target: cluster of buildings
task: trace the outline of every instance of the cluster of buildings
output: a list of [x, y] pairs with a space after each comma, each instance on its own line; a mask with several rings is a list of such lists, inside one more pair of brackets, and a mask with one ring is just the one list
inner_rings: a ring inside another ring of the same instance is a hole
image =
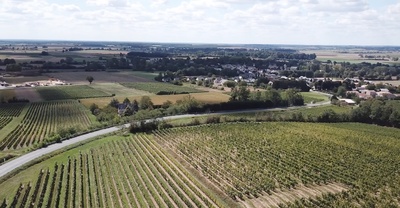
[[388, 89], [384, 88], [376, 90], [369, 90], [367, 89], [367, 85], [363, 85], [351, 91], [347, 91], [347, 95], [352, 94], [361, 99], [379, 98], [390, 99], [394, 99], [398, 97], [400, 97], [400, 94], [395, 94], [390, 92]]
[[51, 79], [44, 81], [26, 82], [25, 82], [21, 84], [10, 84], [4, 81], [2, 82], [0, 82], [0, 89], [3, 89], [15, 87], [29, 87], [48, 86], [53, 86], [66, 85], [70, 85], [70, 83], [65, 83], [67, 82], [57, 79], [51, 78]]

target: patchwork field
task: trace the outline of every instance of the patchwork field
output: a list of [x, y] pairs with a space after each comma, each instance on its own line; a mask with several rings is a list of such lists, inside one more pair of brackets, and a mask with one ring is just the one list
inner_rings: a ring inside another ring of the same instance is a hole
[[[342, 62], [359, 63], [363, 62], [376, 63], [378, 62], [387, 64], [400, 63], [400, 61], [395, 62], [387, 58], [384, 59], [386, 60], [378, 60], [363, 58], [359, 57], [360, 51], [347, 51], [347, 53], [340, 53], [340, 51], [334, 50], [308, 50], [306, 51], [301, 51], [301, 52], [309, 54], [315, 53], [317, 56], [317, 60], [323, 61], [332, 60], [330, 61]], [[388, 55], [392, 57], [400, 57], [400, 53], [390, 53], [388, 52], [387, 54], [383, 53], [368, 53], [368, 55], [380, 56], [384, 56]]]
[[163, 92], [165, 93], [174, 94], [186, 94], [191, 93], [204, 92], [194, 88], [182, 86], [179, 86], [167, 83], [157, 82], [148, 83], [140, 82], [133, 82], [129, 83], [122, 83], [120, 84], [128, 88], [132, 88], [150, 92], [155, 94], [159, 94]]
[[236, 123], [205, 125], [164, 130], [159, 130], [149, 135], [141, 134], [109, 137], [93, 141], [60, 154], [27, 169], [0, 184], [0, 199], [5, 207], [24, 207], [30, 204], [51, 207], [69, 207], [73, 206], [94, 207], [276, 207], [371, 207], [397, 207], [400, 190], [400, 154], [400, 141], [398, 137], [400, 130], [396, 129], [364, 124], [350, 123], [321, 124], [313, 123], [279, 122], [268, 122], [264, 123]]
[[44, 100], [49, 101], [54, 100], [75, 99], [89, 98], [98, 97], [111, 97], [111, 94], [108, 94], [102, 91], [94, 89], [89, 86], [85, 85], [76, 85], [74, 86], [70, 86], [48, 87], [42, 87], [36, 88], [37, 91]]
[[16, 117], [0, 130], [0, 150], [18, 149], [31, 146], [38, 143], [42, 142], [52, 134], [59, 133], [60, 129], [64, 129], [66, 131], [72, 127], [74, 132], [73, 133], [85, 130], [92, 125], [91, 113], [76, 101], [60, 101], [58, 102], [41, 102], [29, 104], [22, 110], [19, 107], [16, 111], [14, 105], [11, 105], [7, 107], [2, 105], [2, 111], [12, 112], [16, 112], [14, 116]]

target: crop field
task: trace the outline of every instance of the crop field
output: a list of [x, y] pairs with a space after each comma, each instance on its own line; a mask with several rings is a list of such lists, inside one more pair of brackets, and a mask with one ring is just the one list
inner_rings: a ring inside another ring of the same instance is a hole
[[153, 94], [146, 91], [130, 88], [125, 87], [118, 83], [95, 83], [90, 85], [91, 88], [102, 91], [108, 94], [113, 94], [116, 96], [126, 96], [124, 97], [138, 96], [151, 95]]
[[57, 102], [46, 102], [32, 103], [20, 123], [16, 124], [15, 128], [8, 133], [0, 136], [4, 138], [0, 142], [0, 150], [19, 149], [19, 148], [28, 147], [34, 144], [41, 142], [53, 133], [55, 133], [60, 129], [65, 129], [73, 126], [77, 131], [84, 130], [89, 127], [92, 123], [88, 115], [91, 113], [76, 101], [59, 101]]
[[13, 120], [14, 117], [18, 117], [26, 105], [24, 104], [19, 103], [15, 104], [0, 104], [0, 129], [2, 129], [4, 127]]
[[[264, 120], [270, 120], [272, 118], [279, 119], [279, 117], [285, 117], [289, 118], [292, 114], [296, 114], [301, 113], [305, 119], [311, 117], [315, 118], [320, 115], [327, 110], [331, 110], [338, 114], [348, 113], [353, 109], [350, 107], [342, 107], [334, 105], [327, 105], [325, 106], [321, 106], [305, 108], [286, 110], [268, 110], [256, 112], [242, 113], [233, 113], [229, 114], [219, 115], [221, 121], [238, 120], [257, 121]], [[211, 116], [198, 116], [196, 117], [192, 117], [179, 119], [167, 120], [167, 124], [168, 123], [174, 126], [181, 126], [186, 125], [192, 123], [195, 119], [202, 123], [206, 123], [206, 120]], [[270, 119], [265, 119], [269, 117]]]
[[6, 101], [16, 96], [14, 89], [1, 89], [0, 92], [0, 102]]
[[228, 207], [225, 203], [190, 174], [178, 163], [162, 150], [156, 142], [145, 135], [138, 135], [130, 137], [123, 137], [76, 154], [68, 158], [66, 162], [53, 164], [54, 166], [36, 173], [36, 179], [29, 183], [20, 185], [14, 196], [3, 203], [2, 207], [29, 207], [33, 205], [39, 207]]
[[30, 101], [28, 102], [40, 102], [44, 100], [42, 98], [36, 89], [34, 88], [18, 88], [14, 89], [14, 90], [16, 98], [21, 99], [26, 99]]
[[89, 86], [85, 85], [77, 85], [75, 86], [69, 86], [47, 87], [43, 87], [37, 88], [38, 93], [40, 94], [43, 99], [49, 101], [54, 100], [75, 99], [89, 98], [98, 97], [111, 97], [111, 95], [99, 90], [94, 89]]
[[[400, 63], [400, 61], [393, 61], [387, 58], [384, 59], [386, 60], [377, 60], [373, 59], [361, 58], [359, 55], [360, 51], [347, 51], [347, 53], [340, 53], [339, 51], [335, 50], [310, 50], [306, 51], [300, 51], [304, 53], [310, 53], [308, 54], [315, 53], [317, 56], [317, 60], [321, 61], [325, 61], [329, 60], [339, 62], [362, 63], [360, 62], [376, 63], [378, 62], [387, 64]], [[379, 56], [384, 56], [388, 55], [392, 57], [399, 57], [400, 55], [399, 53], [392, 53], [388, 52], [387, 54], [383, 53], [376, 54], [372, 53], [368, 54], [370, 55]]]
[[[155, 105], [162, 105], [165, 101], [170, 101], [174, 104], [177, 100], [181, 100], [185, 97], [190, 95], [193, 99], [194, 98], [199, 101], [205, 103], [218, 103], [225, 102], [229, 101], [230, 96], [229, 95], [218, 92], [202, 92], [198, 93], [185, 94], [167, 95], [149, 95], [152, 101]], [[107, 97], [102, 97], [100, 98], [95, 98], [81, 99], [80, 102], [87, 107], [89, 107], [92, 103], [96, 103], [100, 108], [107, 106], [110, 102], [112, 98]], [[140, 100], [142, 96], [117, 96], [113, 97], [121, 102], [126, 98], [129, 98], [132, 102], [135, 98], [138, 102]]]
[[285, 122], [269, 122], [267, 123], [246, 123], [209, 125], [161, 130], [155, 132], [155, 137], [159, 144], [168, 149], [178, 159], [188, 164], [200, 174], [205, 177], [231, 197], [246, 207], [259, 206], [267, 207], [279, 205], [284, 207], [285, 202], [293, 202], [292, 207], [352, 207], [356, 206], [367, 207], [395, 207], [399, 206], [400, 184], [400, 141], [399, 136], [400, 130], [396, 129], [363, 124], [351, 123], [326, 124]]
[[137, 82], [132, 82], [130, 83], [120, 83], [124, 86], [129, 88], [133, 88], [141, 90], [150, 92], [156, 94], [160, 93], [161, 92], [168, 92], [172, 94], [184, 94], [202, 92], [202, 91], [190, 87], [180, 86], [166, 83], [156, 82], [149, 83]]
[[[87, 76], [92, 76], [94, 79], [93, 83], [110, 83], [133, 82], [154, 82], [154, 79], [144, 75], [137, 72], [128, 71], [114, 72], [86, 72], [68, 72], [50, 73], [46, 73], [47, 76], [56, 78], [65, 81], [69, 83], [78, 84], [87, 84], [88, 82], [86, 79]], [[152, 75], [151, 73], [148, 74]]]

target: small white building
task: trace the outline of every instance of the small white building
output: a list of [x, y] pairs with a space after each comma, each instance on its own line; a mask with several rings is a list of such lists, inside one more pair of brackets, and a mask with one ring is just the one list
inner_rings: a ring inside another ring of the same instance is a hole
[[338, 100], [342, 103], [344, 103], [348, 105], [356, 105], [356, 102], [351, 99], [340, 99]]

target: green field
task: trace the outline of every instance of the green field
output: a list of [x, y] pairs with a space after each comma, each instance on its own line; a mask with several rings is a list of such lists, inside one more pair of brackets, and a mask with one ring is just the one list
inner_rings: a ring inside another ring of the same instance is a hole
[[[0, 130], [0, 150], [18, 149], [31, 146], [42, 142], [51, 135], [55, 133], [59, 133], [61, 129], [65, 130], [73, 128], [74, 133], [87, 130], [93, 123], [93, 119], [89, 118], [93, 115], [83, 106], [76, 101], [59, 101], [57, 102], [41, 102], [29, 104], [27, 108], [22, 108], [25, 110], [18, 109], [18, 115], [16, 112], [14, 116], [19, 116], [12, 120]], [[15, 108], [13, 105], [3, 109], [9, 112]]]
[[250, 206], [257, 206], [253, 203], [262, 203], [266, 206], [272, 205], [269, 196], [280, 190], [291, 190], [297, 187], [319, 185], [324, 184], [328, 185], [333, 184], [349, 191], [325, 195], [312, 200], [299, 200], [297, 207], [351, 207], [355, 204], [366, 207], [373, 203], [377, 207], [387, 207], [391, 204], [398, 204], [397, 198], [400, 192], [400, 177], [398, 173], [400, 161], [400, 140], [398, 136], [400, 130], [370, 125], [352, 123], [324, 124], [296, 123], [285, 123], [273, 122], [271, 123], [248, 123], [209, 125], [158, 131], [155, 136], [158, 143], [177, 153], [177, 157], [184, 160], [232, 197], [238, 200], [243, 200]]
[[111, 97], [111, 94], [106, 93], [102, 91], [94, 89], [89, 86], [85, 85], [78, 85], [76, 86], [69, 86], [47, 87], [43, 87], [37, 88], [37, 91], [44, 100], [49, 101], [54, 100], [75, 99], [89, 98], [100, 97]]
[[26, 105], [25, 103], [16, 103], [14, 104], [0, 104], [0, 130], [13, 120], [14, 117], [18, 117], [19, 116]]
[[161, 92], [167, 92], [171, 94], [184, 94], [201, 92], [203, 92], [194, 88], [193, 88], [181, 86], [165, 83], [157, 82], [134, 82], [130, 83], [120, 83], [124, 86], [130, 88], [134, 88], [140, 90], [147, 91], [155, 94], [159, 94]]
[[277, 122], [257, 123], [253, 122], [205, 125], [164, 130], [159, 130], [149, 135], [139, 134], [135, 135], [115, 136], [96, 140], [60, 154], [24, 170], [0, 184], [0, 200], [7, 199], [7, 207], [23, 207], [33, 203], [49, 207], [81, 206], [86, 207], [255, 207], [261, 206], [268, 207], [372, 207], [397, 207], [400, 190], [400, 176], [398, 172], [400, 168], [400, 142], [398, 129], [354, 123], [319, 124], [315, 123]]
[[[23, 184], [14, 190], [15, 195], [8, 200], [6, 207], [24, 207], [31, 204], [48, 207], [181, 207], [229, 207], [218, 196], [207, 188], [195, 178], [176, 161], [163, 151], [155, 141], [145, 135], [138, 135], [129, 137], [115, 137], [107, 138], [108, 143], [86, 145], [79, 153], [73, 150], [55, 157], [61, 159], [49, 167], [31, 174], [32, 182]], [[2, 196], [7, 195], [2, 188], [0, 191]], [[3, 182], [2, 187], [8, 187]]]
[[329, 101], [329, 100], [328, 96], [323, 94], [312, 92], [301, 92], [300, 94], [302, 95], [304, 99], [304, 103], [313, 103], [325, 101]]

